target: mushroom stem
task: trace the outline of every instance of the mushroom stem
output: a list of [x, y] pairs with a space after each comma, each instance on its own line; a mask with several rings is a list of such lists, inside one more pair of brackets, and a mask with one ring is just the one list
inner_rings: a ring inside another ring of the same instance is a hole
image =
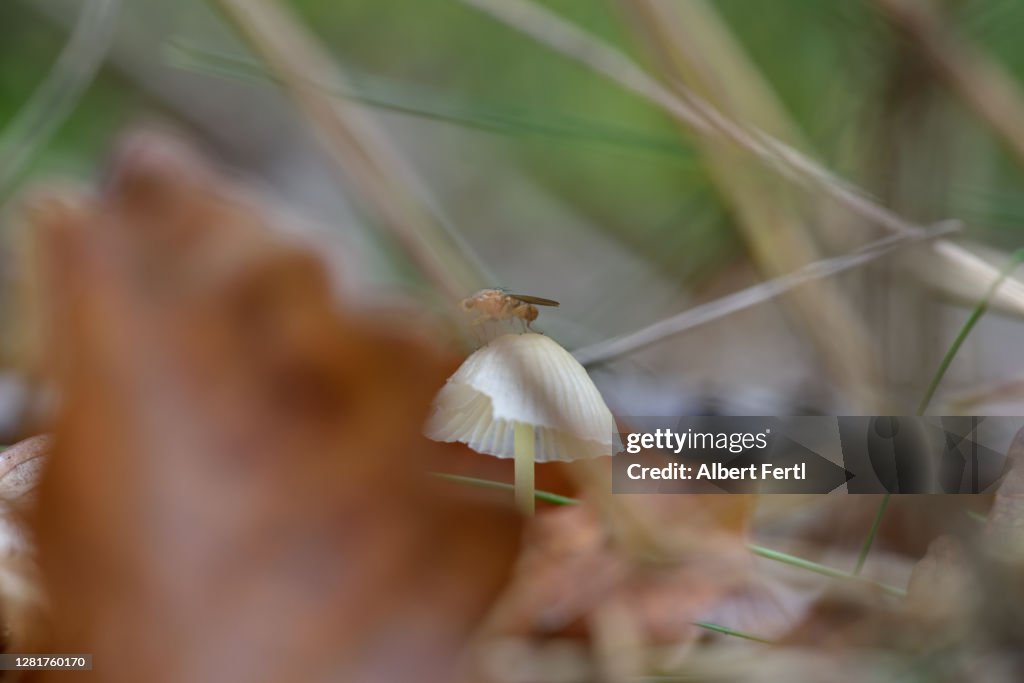
[[514, 466], [515, 500], [517, 508], [524, 514], [529, 516], [534, 514], [535, 504], [535, 479], [534, 475], [535, 447], [534, 429], [533, 425], [516, 421], [514, 425]]

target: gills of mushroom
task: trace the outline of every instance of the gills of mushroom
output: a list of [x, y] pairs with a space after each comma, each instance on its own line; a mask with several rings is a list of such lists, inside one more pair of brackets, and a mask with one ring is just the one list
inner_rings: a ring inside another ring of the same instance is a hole
[[437, 441], [465, 443], [475, 451], [503, 458], [515, 458], [515, 488], [517, 505], [526, 513], [532, 512], [534, 505], [534, 462], [563, 461], [612, 455], [615, 426], [612, 415], [586, 371], [566, 350], [544, 335], [529, 333], [502, 335], [473, 353], [448, 380], [434, 400], [434, 409], [426, 428], [426, 435]]

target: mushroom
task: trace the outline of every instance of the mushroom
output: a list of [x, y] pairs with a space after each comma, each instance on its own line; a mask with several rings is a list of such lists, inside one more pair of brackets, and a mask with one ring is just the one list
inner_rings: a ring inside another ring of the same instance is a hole
[[530, 514], [534, 507], [534, 462], [566, 461], [612, 455], [615, 424], [612, 415], [586, 371], [567, 351], [547, 336], [534, 333], [501, 335], [470, 355], [446, 383], [435, 398], [433, 412], [426, 426], [426, 436], [438, 441], [464, 443], [477, 452], [515, 460], [515, 494], [517, 507]]

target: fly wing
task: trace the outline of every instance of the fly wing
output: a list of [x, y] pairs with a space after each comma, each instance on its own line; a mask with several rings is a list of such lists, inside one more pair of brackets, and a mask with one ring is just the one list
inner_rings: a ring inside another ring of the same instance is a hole
[[545, 306], [557, 307], [561, 304], [557, 301], [549, 299], [527, 295], [512, 293], [507, 295], [525, 303], [536, 305]]

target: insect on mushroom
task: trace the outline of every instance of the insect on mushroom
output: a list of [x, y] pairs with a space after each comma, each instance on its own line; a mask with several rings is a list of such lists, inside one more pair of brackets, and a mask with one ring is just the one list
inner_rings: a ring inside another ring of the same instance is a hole
[[499, 288], [481, 289], [461, 302], [461, 309], [468, 313], [475, 313], [476, 317], [472, 324], [475, 326], [486, 322], [518, 319], [523, 322], [524, 330], [533, 329], [529, 326], [538, 316], [537, 306], [545, 306], [556, 307], [560, 305], [558, 301], [528, 295], [511, 293]]
[[477, 452], [514, 459], [515, 497], [520, 509], [529, 514], [534, 508], [534, 463], [610, 456], [616, 452], [616, 430], [614, 418], [587, 372], [570, 353], [549, 337], [534, 333], [502, 335], [470, 355], [434, 398], [434, 409], [425, 429], [427, 436], [437, 441], [464, 443]]

